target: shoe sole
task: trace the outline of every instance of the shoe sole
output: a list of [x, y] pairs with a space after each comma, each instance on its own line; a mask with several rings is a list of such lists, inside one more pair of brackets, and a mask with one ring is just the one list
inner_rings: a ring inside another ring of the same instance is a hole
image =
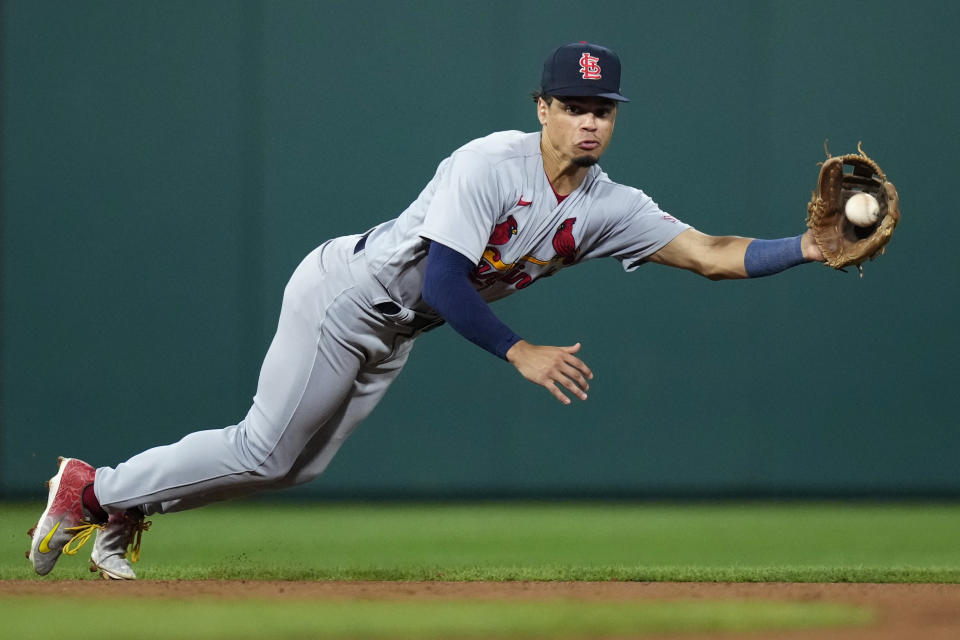
[[91, 573], [99, 573], [100, 577], [106, 580], [115, 581], [128, 581], [135, 580], [136, 576], [128, 577], [119, 575], [108, 570], [94, 563], [91, 558], [91, 565], [89, 569]]
[[55, 497], [59, 489], [59, 486], [62, 475], [69, 461], [74, 460], [70, 458], [58, 457], [58, 462], [59, 466], [57, 474], [48, 481], [49, 492], [47, 505], [36, 525], [30, 531], [32, 540], [30, 551], [28, 557], [36, 572], [36, 565], [34, 561], [36, 533], [39, 528], [48, 516]]
[[107, 580], [126, 581], [136, 580], [135, 574], [127, 575], [120, 574], [105, 567], [97, 563], [91, 554], [89, 570], [92, 573], [99, 573], [100, 577]]

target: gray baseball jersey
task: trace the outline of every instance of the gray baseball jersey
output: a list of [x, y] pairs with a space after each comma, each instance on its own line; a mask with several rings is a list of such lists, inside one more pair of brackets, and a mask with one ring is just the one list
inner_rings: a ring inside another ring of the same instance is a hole
[[415, 338], [435, 315], [420, 299], [429, 240], [443, 243], [475, 261], [474, 286], [488, 302], [511, 294], [564, 267], [595, 257], [612, 256], [629, 272], [688, 227], [660, 210], [654, 201], [639, 190], [612, 182], [596, 165], [580, 186], [560, 202], [546, 177], [539, 148], [540, 133], [500, 132], [468, 143], [443, 162], [420, 196], [398, 217], [362, 234], [329, 240], [303, 259], [286, 286], [277, 331], [264, 360], [252, 406], [243, 421], [227, 428], [192, 432], [177, 443], [150, 449], [115, 467], [98, 468], [94, 491], [108, 512], [137, 507], [147, 514], [198, 507], [211, 502], [306, 482], [321, 474], [344, 441], [377, 404], [406, 361]]
[[370, 270], [396, 303], [428, 313], [420, 300], [427, 249], [424, 238], [445, 244], [478, 264], [475, 283], [482, 297], [489, 302], [503, 298], [564, 267], [593, 258], [615, 256], [629, 272], [688, 227], [663, 211], [643, 191], [613, 182], [595, 165], [580, 186], [560, 203], [544, 171], [540, 149], [540, 134], [506, 131], [471, 141], [442, 162], [430, 183], [403, 214], [372, 229], [366, 247]]

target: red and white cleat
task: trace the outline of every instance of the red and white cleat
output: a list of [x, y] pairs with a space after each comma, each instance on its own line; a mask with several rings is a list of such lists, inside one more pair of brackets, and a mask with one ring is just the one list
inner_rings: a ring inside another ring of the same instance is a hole
[[96, 523], [82, 505], [82, 495], [85, 488], [94, 482], [95, 469], [85, 462], [70, 458], [60, 458], [58, 473], [48, 482], [49, 492], [47, 505], [36, 526], [30, 530], [32, 542], [28, 556], [37, 574], [45, 575], [52, 571], [62, 552], [72, 556], [102, 524]]

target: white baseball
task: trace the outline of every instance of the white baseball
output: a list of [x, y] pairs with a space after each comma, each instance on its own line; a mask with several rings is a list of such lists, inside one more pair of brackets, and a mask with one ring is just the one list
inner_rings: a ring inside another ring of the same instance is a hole
[[847, 201], [845, 205], [845, 215], [850, 222], [859, 227], [867, 227], [876, 223], [879, 216], [879, 203], [875, 197], [867, 193], [860, 193], [852, 195]]

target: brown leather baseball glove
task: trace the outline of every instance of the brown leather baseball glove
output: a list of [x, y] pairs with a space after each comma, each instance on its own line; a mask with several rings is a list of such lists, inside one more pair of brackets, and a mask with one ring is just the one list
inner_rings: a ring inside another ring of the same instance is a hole
[[[865, 154], [858, 142], [858, 153], [832, 157], [827, 150], [827, 160], [822, 163], [817, 188], [808, 204], [807, 226], [812, 230], [814, 238], [829, 266], [839, 269], [851, 264], [856, 265], [862, 278], [862, 263], [883, 253], [900, 218], [897, 190], [877, 164]], [[863, 227], [854, 225], [845, 215], [845, 206], [849, 198], [858, 193], [866, 193], [874, 197], [880, 205], [876, 223]]]

